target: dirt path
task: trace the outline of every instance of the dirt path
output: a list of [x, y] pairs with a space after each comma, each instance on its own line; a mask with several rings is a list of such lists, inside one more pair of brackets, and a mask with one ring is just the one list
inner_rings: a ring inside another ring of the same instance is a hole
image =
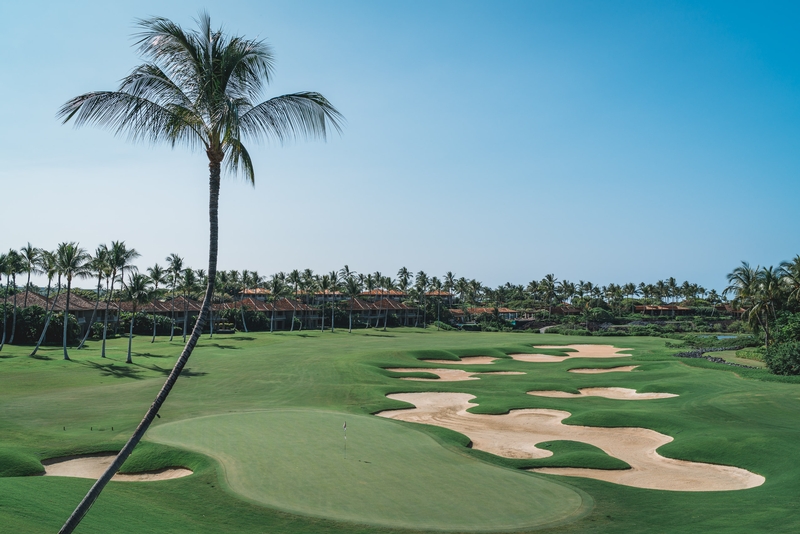
[[[42, 462], [45, 468], [45, 476], [56, 476], [98, 479], [113, 461], [116, 456], [115, 454], [102, 454], [50, 459]], [[111, 479], [115, 481], [154, 481], [181, 478], [192, 474], [191, 470], [183, 468], [168, 468], [155, 471], [132, 474], [117, 474]]]
[[659, 447], [672, 441], [672, 437], [648, 429], [638, 428], [610, 428], [564, 425], [563, 420], [569, 416], [568, 411], [537, 409], [514, 410], [504, 415], [473, 414], [466, 411], [477, 404], [469, 402], [476, 397], [465, 393], [404, 393], [388, 395], [388, 398], [412, 403], [416, 408], [380, 412], [378, 416], [445, 427], [467, 435], [472, 441], [474, 448], [509, 458], [543, 458], [553, 455], [550, 451], [537, 448], [535, 444], [546, 441], [569, 440], [588, 443], [630, 464], [631, 470], [610, 470], [559, 468], [542, 468], [533, 470], [545, 473], [591, 478], [641, 488], [678, 491], [716, 491], [746, 489], [764, 484], [764, 477], [739, 468], [665, 458], [656, 452]]

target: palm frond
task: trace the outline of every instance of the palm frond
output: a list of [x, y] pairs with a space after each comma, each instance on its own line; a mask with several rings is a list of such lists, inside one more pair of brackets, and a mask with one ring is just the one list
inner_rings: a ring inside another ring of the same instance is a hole
[[341, 123], [344, 117], [321, 94], [314, 92], [301, 92], [276, 97], [261, 103], [244, 113], [240, 119], [242, 136], [257, 137], [259, 133], [282, 142], [290, 138], [313, 137], [326, 138], [329, 126], [341, 133]]
[[120, 91], [114, 92], [103, 91], [88, 93], [71, 99], [57, 112], [57, 117], [62, 118], [64, 123], [74, 119], [76, 127], [91, 124], [109, 128], [117, 134], [126, 132], [132, 141], [148, 140], [152, 142], [167, 141], [173, 146], [180, 141], [192, 147], [205, 144], [202, 134], [202, 125], [197, 122], [195, 114], [178, 105], [163, 106], [149, 100]]
[[251, 184], [255, 185], [255, 176], [253, 164], [249, 154], [244, 146], [236, 137], [226, 142], [225, 160], [227, 168], [232, 174], [238, 174], [240, 169], [246, 178]]

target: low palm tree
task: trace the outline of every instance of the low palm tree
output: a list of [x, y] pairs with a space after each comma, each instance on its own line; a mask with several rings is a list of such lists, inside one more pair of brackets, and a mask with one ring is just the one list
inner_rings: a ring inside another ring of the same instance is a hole
[[343, 290], [350, 300], [349, 315], [349, 324], [348, 333], [352, 333], [352, 325], [353, 305], [356, 299], [364, 289], [358, 277], [351, 274], [344, 281]]
[[183, 258], [172, 252], [166, 259], [168, 265], [169, 281], [172, 295], [171, 302], [172, 300], [171, 309], [171, 322], [170, 341], [173, 341], [174, 333], [175, 320], [174, 316], [175, 310], [174, 306], [175, 292], [180, 274], [183, 269]]
[[11, 283], [14, 293], [13, 294], [13, 302], [12, 323], [11, 334], [8, 343], [13, 344], [16, 330], [17, 308], [17, 294], [16, 275], [24, 272], [25, 268], [25, 263], [23, 257], [15, 250], [11, 249], [8, 254], [7, 263], [7, 276], [10, 275], [12, 280]]
[[151, 298], [153, 293], [149, 277], [138, 273], [133, 273], [129, 275], [128, 281], [123, 290], [125, 300], [132, 303], [132, 312], [129, 330], [129, 338], [126, 363], [132, 363], [132, 343], [134, 326], [138, 307], [147, 303]]
[[[118, 279], [121, 281], [125, 270], [136, 269], [132, 262], [140, 255], [135, 249], [128, 249], [124, 241], [112, 241], [107, 256], [108, 262], [107, 271], [105, 275], [108, 284], [102, 337], [101, 352], [101, 358], [106, 358], [106, 345], [108, 326], [108, 321], [110, 304], [113, 299], [115, 283]], [[117, 325], [119, 322], [119, 310], [117, 316]]]
[[29, 241], [26, 246], [20, 249], [20, 254], [24, 267], [24, 272], [27, 273], [27, 278], [25, 286], [25, 294], [22, 307], [27, 308], [27, 303], [30, 284], [30, 279], [32, 274], [42, 274], [38, 267], [41, 250], [32, 246]]
[[[168, 280], [168, 272], [157, 263], [152, 266], [147, 268], [149, 279], [153, 286], [152, 295], [153, 312], [152, 313], [153, 327], [151, 343], [154, 343], [156, 336], [156, 303], [161, 294], [159, 291], [159, 285], [166, 283]], [[174, 311], [174, 303], [173, 301], [172, 306]]]
[[54, 252], [43, 250], [40, 255], [40, 268], [46, 275], [48, 279], [48, 283], [46, 293], [46, 301], [49, 301], [52, 281], [56, 274], [58, 275], [57, 290], [55, 297], [50, 305], [41, 334], [33, 350], [29, 355], [34, 357], [45, 338], [59, 296], [61, 291], [61, 274], [57, 266], [56, 253]]
[[101, 244], [96, 249], [95, 254], [88, 262], [87, 267], [91, 273], [97, 275], [97, 280], [96, 299], [92, 314], [84, 335], [78, 347], [79, 350], [83, 348], [91, 332], [96, 316], [101, 297], [102, 282], [105, 274], [108, 269], [108, 249], [105, 244]]
[[3, 348], [6, 340], [7, 314], [7, 301], [10, 285], [9, 267], [8, 254], [0, 254], [0, 281], [2, 281], [2, 276], [6, 276], [6, 286], [3, 298], [3, 328], [2, 337], [0, 337], [0, 351]]
[[76, 278], [84, 278], [90, 274], [90, 271], [87, 264], [91, 258], [89, 254], [75, 242], [61, 243], [58, 247], [56, 255], [56, 261], [58, 269], [66, 280], [67, 286], [66, 299], [63, 320], [63, 354], [64, 360], [70, 360], [67, 349], [67, 338], [69, 319], [69, 306], [72, 280]]
[[107, 483], [136, 446], [168, 395], [190, 356], [206, 321], [213, 294], [217, 267], [218, 237], [218, 205], [222, 165], [235, 174], [242, 171], [250, 182], [254, 184], [255, 174], [251, 158], [243, 143], [247, 138], [268, 137], [281, 141], [299, 137], [324, 137], [330, 128], [340, 129], [341, 114], [320, 94], [312, 92], [288, 94], [257, 103], [265, 84], [269, 82], [273, 64], [272, 52], [264, 42], [229, 36], [212, 28], [209, 14], [202, 13], [197, 31], [187, 32], [175, 23], [161, 17], [139, 21], [138, 48], [147, 60], [122, 81], [119, 90], [88, 93], [72, 99], [59, 112], [66, 122], [74, 118], [77, 125], [92, 124], [111, 127], [136, 139], [154, 142], [184, 143], [190, 147], [203, 149], [209, 161], [209, 246], [208, 283], [201, 310], [191, 336], [159, 394], [129, 441], [70, 517], [60, 532], [71, 533]]
[[186, 341], [188, 324], [188, 310], [189, 298], [191, 297], [198, 291], [199, 287], [195, 271], [189, 268], [187, 268], [182, 271], [182, 275], [179, 280], [178, 290], [182, 292], [184, 308], [183, 321], [183, 340]]

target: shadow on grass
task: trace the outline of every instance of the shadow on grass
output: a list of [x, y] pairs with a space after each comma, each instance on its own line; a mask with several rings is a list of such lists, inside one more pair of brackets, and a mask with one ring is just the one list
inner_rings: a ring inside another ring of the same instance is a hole
[[113, 363], [107, 365], [99, 364], [95, 362], [87, 361], [79, 362], [79, 363], [100, 371], [101, 375], [116, 378], [131, 378], [140, 380], [144, 377], [139, 376], [142, 372], [142, 371], [126, 364], [122, 365]]
[[364, 334], [364, 336], [372, 337], [376, 337], [391, 338], [397, 337], [396, 335], [386, 334], [372, 334], [366, 333], [368, 334]]
[[224, 350], [240, 350], [243, 348], [231, 345], [225, 345], [218, 343], [210, 343], [204, 346], [212, 347], [215, 347]]
[[174, 356], [172, 355], [155, 354], [147, 352], [149, 353], [137, 353], [137, 355], [141, 357], [162, 358], [170, 358]]
[[244, 336], [237, 336], [229, 338], [233, 340], [248, 341], [253, 341], [257, 338], [254, 337]]
[[[145, 365], [134, 363], [133, 365], [152, 371], [162, 374], [164, 376], [168, 376], [172, 369], [173, 368], [164, 368], [157, 365]], [[195, 372], [190, 369], [192, 368], [185, 367], [182, 371], [180, 375], [182, 377], [195, 377], [204, 376], [209, 373], [203, 372]]]
[[41, 354], [35, 354], [37, 355], [29, 356], [29, 357], [33, 359], [46, 361], [53, 360], [54, 358]]

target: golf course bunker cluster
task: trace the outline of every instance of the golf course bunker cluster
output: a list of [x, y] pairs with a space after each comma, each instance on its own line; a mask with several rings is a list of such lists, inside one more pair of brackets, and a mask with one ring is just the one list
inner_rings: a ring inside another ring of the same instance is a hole
[[649, 429], [628, 427], [622, 428], [593, 427], [563, 424], [563, 420], [570, 416], [570, 412], [548, 409], [527, 409], [513, 410], [503, 415], [469, 414], [468, 409], [478, 405], [470, 402], [475, 396], [465, 393], [426, 392], [390, 394], [388, 398], [413, 404], [414, 408], [384, 411], [375, 415], [382, 417], [443, 427], [465, 434], [471, 439], [473, 448], [508, 458], [543, 458], [551, 456], [553, 452], [535, 447], [537, 443], [563, 440], [578, 441], [594, 445], [610, 455], [628, 463], [632, 468], [624, 470], [608, 470], [577, 468], [538, 468], [532, 470], [544, 473], [591, 478], [639, 488], [679, 491], [720, 491], [752, 488], [764, 484], [764, 477], [739, 468], [665, 458], [656, 452], [659, 447], [672, 441], [671, 437]]
[[[75, 477], [79, 478], [98, 479], [111, 464], [116, 457], [115, 453], [84, 455], [50, 459], [42, 462], [45, 468], [44, 476]], [[191, 475], [192, 471], [188, 469], [175, 467], [140, 473], [126, 474], [118, 473], [111, 479], [115, 481], [136, 482], [159, 481], [185, 477]]]

